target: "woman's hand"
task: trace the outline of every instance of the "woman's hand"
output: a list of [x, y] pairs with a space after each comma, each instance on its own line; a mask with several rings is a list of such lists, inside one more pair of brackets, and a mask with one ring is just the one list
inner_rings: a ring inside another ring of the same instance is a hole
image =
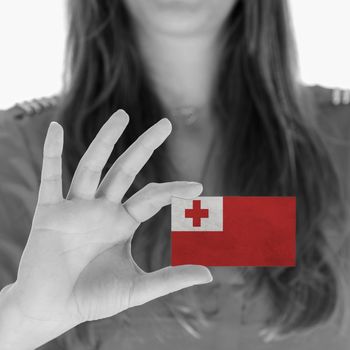
[[76, 170], [66, 200], [62, 195], [61, 157], [63, 146], [63, 128], [56, 122], [51, 123], [45, 141], [40, 190], [31, 231], [20, 262], [17, 281], [6, 289], [10, 304], [16, 306], [16, 314], [28, 321], [21, 324], [32, 324], [31, 335], [38, 331], [37, 346], [44, 343], [84, 321], [95, 320], [111, 316], [129, 308], [192, 285], [210, 282], [212, 278], [208, 269], [203, 266], [192, 265], [173, 267], [167, 267], [152, 273], [146, 273], [136, 265], [131, 254], [131, 239], [140, 223], [150, 218], [164, 206], [169, 204], [172, 196], [191, 198], [198, 196], [202, 190], [202, 186], [197, 183], [185, 182], [153, 183], [146, 186], [122, 204], [122, 198], [137, 174], [151, 156], [154, 150], [162, 144], [171, 131], [171, 123], [166, 119], [162, 119], [138, 138], [114, 164], [99, 185], [102, 170], [111, 153], [116, 142], [127, 125], [129, 117], [125, 112], [119, 111], [112, 115], [99, 132], [82, 158]]

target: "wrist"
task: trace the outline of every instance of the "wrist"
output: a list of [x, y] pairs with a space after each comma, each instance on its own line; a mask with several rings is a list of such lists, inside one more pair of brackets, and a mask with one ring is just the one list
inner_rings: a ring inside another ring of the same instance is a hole
[[7, 350], [15, 348], [21, 350], [26, 350], [35, 349], [35, 347], [30, 348], [24, 340], [25, 336], [27, 332], [28, 325], [24, 325], [24, 320], [21, 316], [18, 309], [14, 296], [12, 292], [13, 288], [13, 283], [4, 287], [0, 292], [0, 339], [2, 339], [2, 344], [3, 348]]
[[25, 307], [21, 302], [15, 287], [15, 283], [14, 283], [7, 286], [0, 291], [0, 329], [1, 349], [6, 350], [32, 350], [48, 342], [68, 330], [61, 327], [55, 322], [51, 322], [31, 317], [25, 314]]

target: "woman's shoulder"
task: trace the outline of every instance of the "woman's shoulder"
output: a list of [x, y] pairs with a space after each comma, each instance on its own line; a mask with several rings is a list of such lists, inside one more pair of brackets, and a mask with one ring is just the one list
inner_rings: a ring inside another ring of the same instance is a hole
[[50, 122], [56, 119], [56, 114], [58, 99], [57, 97], [37, 99], [16, 104], [12, 107], [6, 110], [0, 111], [0, 161], [2, 165], [1, 175], [2, 179], [6, 178], [10, 181], [15, 171], [19, 172], [21, 170], [21, 174], [34, 174], [30, 177], [33, 178], [32, 183], [37, 182], [40, 175], [42, 158], [42, 151], [46, 133]]
[[50, 122], [56, 119], [56, 112], [59, 99], [56, 95], [49, 98], [45, 98], [35, 99], [18, 103], [6, 110], [0, 110], [0, 147], [4, 150], [13, 149], [12, 153], [21, 151], [26, 152], [34, 152], [39, 149], [40, 155], [47, 130]]
[[304, 91], [307, 96], [311, 98], [316, 109], [316, 119], [323, 133], [324, 133], [332, 138], [338, 139], [338, 141], [345, 141], [350, 140], [350, 89], [332, 88], [317, 85], [309, 86], [304, 87]]
[[332, 88], [324, 86], [318, 85], [313, 85], [311, 86], [305, 86], [305, 88], [309, 90], [312, 94], [318, 104], [322, 107], [331, 108], [335, 109], [343, 110], [347, 108], [350, 109], [350, 89], [340, 88]]
[[55, 113], [59, 100], [59, 96], [52, 96], [50, 97], [45, 97], [38, 99], [34, 99], [17, 103], [9, 108], [5, 110], [0, 110], [0, 127], [4, 128], [8, 127], [11, 129], [24, 126], [29, 130], [31, 125], [35, 126], [44, 125], [55, 119]]
[[303, 93], [312, 104], [312, 117], [315, 122], [320, 135], [332, 159], [339, 177], [346, 198], [350, 201], [350, 114], [350, 89], [330, 88], [316, 85], [304, 87]]

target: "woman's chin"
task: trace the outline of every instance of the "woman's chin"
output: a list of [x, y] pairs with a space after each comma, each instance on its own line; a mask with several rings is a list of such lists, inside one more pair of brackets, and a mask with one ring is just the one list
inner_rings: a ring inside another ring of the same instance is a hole
[[179, 6], [175, 9], [168, 9], [160, 11], [158, 18], [151, 23], [150, 22], [150, 26], [153, 26], [157, 31], [165, 34], [182, 35], [186, 35], [201, 34], [205, 31], [208, 24], [209, 19], [200, 11], [194, 11], [189, 7], [186, 6], [184, 7]]
[[[201, 35], [219, 26], [223, 21], [235, 0], [184, 0], [150, 0], [146, 2], [139, 0], [127, 0], [126, 3], [130, 11], [142, 26], [142, 27], [155, 30], [159, 33], [178, 35]], [[222, 12], [217, 10], [222, 8]]]

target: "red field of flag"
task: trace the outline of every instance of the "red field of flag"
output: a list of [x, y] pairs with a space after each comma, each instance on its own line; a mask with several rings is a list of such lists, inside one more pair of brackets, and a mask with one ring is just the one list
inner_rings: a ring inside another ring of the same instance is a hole
[[296, 254], [296, 197], [256, 197], [228, 196], [226, 197], [199, 197], [193, 200], [173, 198], [171, 208], [171, 265], [198, 264], [209, 266], [295, 266]]

